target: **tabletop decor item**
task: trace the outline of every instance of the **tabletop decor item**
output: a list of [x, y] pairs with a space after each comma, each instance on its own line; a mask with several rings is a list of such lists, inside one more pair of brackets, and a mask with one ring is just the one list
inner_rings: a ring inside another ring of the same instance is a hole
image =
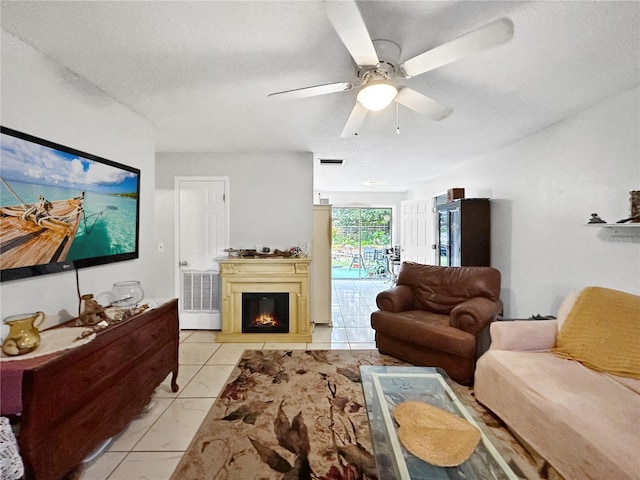
[[595, 224], [606, 223], [602, 218], [601, 219], [597, 213], [591, 213], [591, 217], [588, 222], [590, 224]]
[[481, 439], [481, 431], [463, 418], [424, 402], [412, 401], [405, 401], [396, 406], [393, 412], [394, 417], [399, 426], [397, 432], [400, 442], [406, 447], [408, 451], [425, 461], [437, 466], [446, 467], [454, 467], [460, 465], [470, 457]]
[[22, 314], [7, 317], [4, 321], [10, 328], [9, 332], [3, 343], [2, 348], [3, 353], [10, 356], [16, 356], [28, 353], [36, 349], [39, 345], [41, 339], [38, 328], [43, 322], [45, 318], [45, 314], [40, 311], [34, 313]]
[[128, 308], [134, 307], [144, 299], [144, 292], [139, 281], [122, 281], [114, 283], [111, 292], [113, 296], [112, 306]]
[[85, 325], [94, 325], [107, 318], [104, 307], [95, 299], [93, 294], [89, 293], [81, 296], [80, 312], [77, 324], [78, 326]]

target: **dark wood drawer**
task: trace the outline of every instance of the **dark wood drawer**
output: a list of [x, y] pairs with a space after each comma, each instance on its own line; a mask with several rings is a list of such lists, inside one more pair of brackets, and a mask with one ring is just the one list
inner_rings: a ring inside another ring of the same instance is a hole
[[123, 430], [148, 402], [155, 389], [169, 373], [173, 373], [172, 382], [177, 389], [179, 326], [176, 299], [155, 309], [99, 332], [93, 341], [32, 370], [25, 370], [23, 378], [23, 411], [18, 441], [25, 465], [27, 479], [56, 480], [64, 476], [105, 440]]

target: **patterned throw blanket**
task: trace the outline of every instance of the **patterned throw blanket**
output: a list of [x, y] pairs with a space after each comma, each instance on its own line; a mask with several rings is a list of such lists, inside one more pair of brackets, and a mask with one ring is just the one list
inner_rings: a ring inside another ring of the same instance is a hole
[[359, 370], [359, 365], [400, 365], [404, 363], [373, 350], [349, 351], [332, 350], [328, 351], [250, 351], [245, 352], [228, 383], [209, 413], [175, 471], [171, 480], [238, 479], [295, 479], [312, 478], [320, 480], [369, 479], [377, 478]]
[[556, 346], [552, 351], [558, 357], [575, 360], [592, 369], [626, 377], [640, 378], [640, 296], [600, 287], [587, 287], [580, 294], [568, 315], [557, 336]]

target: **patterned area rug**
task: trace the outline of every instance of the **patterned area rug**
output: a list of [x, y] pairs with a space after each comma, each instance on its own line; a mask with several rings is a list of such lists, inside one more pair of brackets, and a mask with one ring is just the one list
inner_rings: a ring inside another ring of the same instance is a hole
[[[231, 375], [226, 386], [207, 416], [172, 476], [172, 480], [230, 479], [234, 480], [269, 479], [285, 480], [302, 479], [333, 480], [373, 480], [377, 477], [359, 371], [359, 365], [407, 365], [400, 361], [372, 350], [286, 351], [282, 350], [266, 351], [247, 350]], [[541, 478], [531, 476], [524, 474], [522, 478]]]

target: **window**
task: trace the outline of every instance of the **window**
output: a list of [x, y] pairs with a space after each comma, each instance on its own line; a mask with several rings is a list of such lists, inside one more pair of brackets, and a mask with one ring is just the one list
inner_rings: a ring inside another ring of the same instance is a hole
[[332, 212], [332, 279], [359, 278], [372, 278], [389, 277], [386, 253], [391, 247], [392, 234], [391, 230], [392, 220], [392, 208], [337, 207], [333, 207]]

